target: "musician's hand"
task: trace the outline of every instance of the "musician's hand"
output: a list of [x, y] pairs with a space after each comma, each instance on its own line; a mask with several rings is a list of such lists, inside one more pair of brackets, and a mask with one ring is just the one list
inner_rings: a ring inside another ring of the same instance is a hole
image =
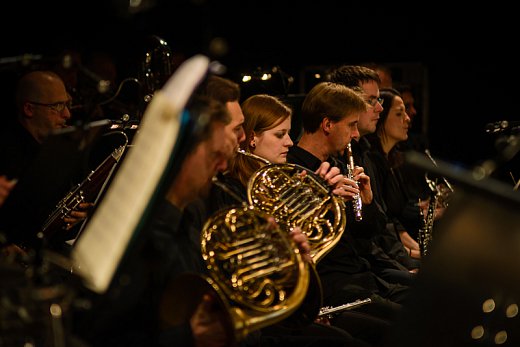
[[443, 207], [439, 206], [438, 208], [437, 206], [434, 212], [434, 220], [436, 220], [440, 219], [443, 215], [446, 209], [446, 207]]
[[321, 316], [323, 317], [318, 317], [313, 321], [316, 323], [326, 325], [331, 325], [330, 319], [326, 316]]
[[417, 204], [424, 218], [425, 217], [427, 216], [429, 204], [430, 198], [428, 198], [424, 200], [419, 200], [419, 202]]
[[310, 249], [311, 251], [310, 245], [309, 245], [307, 236], [303, 233], [300, 227], [296, 227], [291, 230], [289, 234], [298, 247], [299, 250], [301, 255], [304, 260], [310, 263], [314, 262], [313, 261], [310, 255]]
[[[331, 167], [330, 163], [326, 162], [322, 162], [320, 166], [314, 173], [323, 179], [328, 186], [332, 188], [334, 193], [334, 189], [341, 188], [342, 184], [343, 176], [340, 172], [339, 168], [335, 167]], [[302, 170], [299, 174], [301, 180], [303, 181], [307, 174], [307, 170]]]
[[74, 210], [71, 211], [69, 215], [68, 215], [63, 219], [66, 224], [66, 230], [69, 230], [73, 228], [76, 224], [86, 219], [89, 215], [90, 211], [94, 205], [93, 203], [86, 202], [82, 202], [78, 207], [78, 209]]
[[3, 176], [0, 176], [0, 206], [2, 206], [11, 191], [15, 185], [17, 181], [18, 180], [9, 180], [5, 175], [1, 175]]
[[370, 177], [364, 172], [364, 168], [360, 166], [356, 166], [354, 170], [353, 175], [353, 179], [357, 182], [360, 192], [360, 196], [363, 204], [369, 205], [368, 204], [372, 203], [373, 197], [373, 193], [371, 189]]
[[0, 258], [7, 259], [12, 259], [13, 257], [22, 256], [27, 256], [27, 252], [17, 245], [15, 244], [7, 244], [9, 245], [1, 246], [0, 249]]
[[323, 178], [326, 182], [328, 186], [332, 188], [332, 193], [343, 198], [348, 201], [353, 200], [356, 195], [359, 194], [359, 188], [356, 181], [349, 179], [346, 175], [341, 174], [341, 170], [337, 167], [333, 166], [327, 161], [321, 163], [319, 168], [314, 173]]
[[319, 176], [325, 180], [328, 185], [332, 187], [336, 187], [337, 185], [342, 183], [343, 176], [339, 168], [331, 165], [329, 162], [324, 161], [320, 164], [319, 168], [314, 173]]
[[346, 176], [342, 175], [342, 180], [336, 185], [332, 191], [332, 193], [343, 198], [347, 201], [352, 201], [356, 196], [356, 195], [360, 193], [357, 182], [351, 179]]
[[[302, 232], [301, 228], [297, 226], [291, 229], [289, 235], [298, 248], [303, 259], [309, 263], [313, 262], [313, 261], [310, 255], [310, 246], [308, 242], [307, 236]], [[278, 223], [275, 221], [274, 217], [268, 217], [268, 228], [274, 228], [278, 227]]]
[[206, 346], [212, 347], [227, 346], [229, 343], [224, 325], [224, 311], [216, 305], [215, 299], [210, 295], [206, 293], [190, 320], [190, 324], [195, 342], [195, 346], [199, 347]]

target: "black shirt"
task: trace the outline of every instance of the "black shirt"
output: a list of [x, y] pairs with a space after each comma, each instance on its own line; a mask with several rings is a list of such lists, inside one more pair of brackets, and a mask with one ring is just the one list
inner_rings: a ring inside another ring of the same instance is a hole
[[404, 228], [397, 218], [393, 217], [387, 213], [387, 208], [386, 197], [384, 187], [391, 173], [387, 165], [374, 158], [370, 142], [364, 136], [358, 141], [351, 141], [352, 150], [355, 163], [357, 163], [365, 169], [365, 173], [370, 177], [373, 196], [373, 204], [377, 209], [369, 218], [375, 218], [379, 222], [363, 226], [373, 228], [370, 247], [363, 249], [362, 254], [368, 258], [375, 269], [380, 270], [387, 268], [402, 270], [411, 269], [417, 267], [417, 262], [411, 260], [398, 235], [398, 230], [404, 230]]
[[[374, 177], [377, 183], [377, 193], [381, 200], [384, 200], [386, 208], [386, 213], [394, 224], [397, 231], [405, 230], [413, 237], [417, 236], [417, 231], [420, 226], [420, 213], [418, 205], [417, 207], [418, 198], [410, 195], [406, 189], [406, 184], [401, 175], [399, 168], [391, 166], [389, 161], [380, 146], [378, 138], [371, 138], [373, 144], [368, 154], [375, 170]], [[392, 255], [409, 264], [407, 253], [402, 246], [397, 245], [392, 245], [392, 241], [387, 234], [386, 238], [381, 238], [381, 242], [389, 245], [392, 249], [387, 252]]]
[[[317, 266], [318, 272], [323, 285], [324, 293], [324, 301], [327, 305], [327, 296], [333, 293], [338, 276], [344, 279], [342, 282], [350, 282], [353, 287], [357, 287], [361, 289], [356, 297], [355, 291], [352, 290], [353, 300], [368, 296], [370, 292], [377, 289], [373, 274], [370, 270], [370, 266], [368, 261], [360, 256], [353, 245], [353, 236], [348, 227], [349, 220], [353, 220], [353, 214], [350, 214], [350, 218], [347, 214], [347, 226], [342, 235], [340, 240], [326, 256], [321, 259]], [[322, 164], [320, 160], [309, 152], [297, 146], [293, 146], [289, 150], [287, 158], [288, 162], [296, 164], [305, 167], [314, 172]]]
[[40, 145], [28, 131], [18, 122], [13, 122], [12, 124], [8, 124], [0, 133], [0, 175], [6, 175], [9, 179], [20, 178], [25, 174], [38, 155], [40, 149]]
[[188, 345], [192, 343], [188, 325], [183, 325], [163, 331], [159, 327], [159, 311], [163, 295], [167, 294], [164, 289], [182, 273], [186, 272], [205, 275], [205, 267], [200, 252], [190, 240], [188, 230], [192, 224], [188, 215], [184, 214], [168, 201], [163, 200], [152, 215], [150, 224], [141, 232], [130, 246], [108, 291], [100, 296], [87, 293], [93, 303], [93, 308], [87, 312], [77, 314], [75, 325], [79, 336], [94, 346], [156, 346], [168, 344], [173, 345], [181, 340]]

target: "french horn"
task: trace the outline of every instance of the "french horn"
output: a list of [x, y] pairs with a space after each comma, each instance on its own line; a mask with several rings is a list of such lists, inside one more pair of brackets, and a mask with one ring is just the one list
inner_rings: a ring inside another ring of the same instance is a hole
[[[314, 265], [303, 260], [298, 248], [291, 239], [288, 230], [299, 226], [307, 237], [311, 247], [311, 256], [315, 262], [325, 255], [339, 240], [345, 228], [345, 205], [342, 199], [333, 195], [321, 177], [296, 164], [273, 164], [258, 156], [239, 150], [241, 154], [263, 161], [266, 165], [255, 172], [249, 181], [247, 191], [249, 204], [217, 211], [206, 221], [201, 234], [201, 251], [209, 276], [190, 274], [181, 275], [169, 288], [161, 306], [165, 312], [161, 320], [168, 326], [180, 324], [189, 320], [204, 294], [213, 293], [222, 312], [229, 312], [222, 317], [225, 323], [227, 336], [232, 345], [246, 337], [249, 333], [279, 322], [288, 327], [303, 326], [313, 321], [318, 315], [322, 306], [322, 290], [320, 281]], [[276, 224], [268, 222], [269, 218], [275, 218]], [[227, 189], [214, 180], [223, 190]]]
[[209, 275], [205, 277], [193, 274], [184, 274], [177, 278], [167, 291], [167, 296], [162, 302], [162, 321], [166, 326], [177, 325], [187, 321], [193, 314], [203, 294], [212, 293], [216, 299], [221, 310], [224, 323], [229, 344], [233, 345], [242, 340], [250, 333], [288, 318], [297, 311], [305, 298], [311, 281], [309, 264], [303, 260], [298, 248], [281, 225], [270, 222], [270, 216], [251, 206], [244, 205], [218, 211], [207, 220], [201, 234], [201, 250]]
[[305, 168], [296, 164], [289, 163], [279, 164], [271, 163], [263, 158], [239, 149], [239, 153], [261, 161], [266, 164], [255, 172], [249, 181], [247, 191], [249, 203], [264, 212], [275, 217], [278, 222], [282, 221], [290, 227], [299, 226], [307, 237], [311, 248], [311, 256], [316, 264], [320, 260], [336, 245], [344, 231], [346, 223], [345, 204], [343, 199], [332, 194], [330, 189], [322, 178]]

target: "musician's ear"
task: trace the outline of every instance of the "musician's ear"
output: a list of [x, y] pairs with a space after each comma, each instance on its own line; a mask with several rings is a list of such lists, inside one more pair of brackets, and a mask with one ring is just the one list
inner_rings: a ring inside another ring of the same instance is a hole
[[332, 126], [332, 122], [330, 118], [326, 117], [325, 117], [322, 119], [321, 126], [323, 130], [326, 134], [330, 133]]
[[256, 146], [256, 135], [254, 131], [252, 131], [250, 136], [249, 138], [250, 140], [249, 145], [251, 148], [255, 148]]
[[34, 117], [33, 116], [34, 105], [33, 104], [29, 102], [25, 102], [23, 105], [23, 113], [24, 117], [30, 118]]

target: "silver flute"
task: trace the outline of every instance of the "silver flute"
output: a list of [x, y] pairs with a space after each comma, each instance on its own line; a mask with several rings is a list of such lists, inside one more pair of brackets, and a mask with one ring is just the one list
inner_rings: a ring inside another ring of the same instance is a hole
[[[362, 201], [360, 195], [361, 194], [355, 194], [353, 201], [352, 199], [352, 204], [355, 216], [355, 220], [357, 221], [361, 221], [362, 219]], [[348, 174], [348, 178], [353, 179], [353, 174], [355, 166], [354, 163], [352, 151], [350, 142], [347, 147], [348, 164], [347, 167]]]
[[328, 316], [326, 317], [331, 318], [333, 314], [340, 313], [347, 310], [351, 310], [372, 302], [370, 298], [365, 298], [367, 299], [359, 299], [353, 302], [348, 303], [341, 305], [333, 307], [331, 306], [326, 306], [321, 308], [319, 314], [318, 312], [318, 317]]

